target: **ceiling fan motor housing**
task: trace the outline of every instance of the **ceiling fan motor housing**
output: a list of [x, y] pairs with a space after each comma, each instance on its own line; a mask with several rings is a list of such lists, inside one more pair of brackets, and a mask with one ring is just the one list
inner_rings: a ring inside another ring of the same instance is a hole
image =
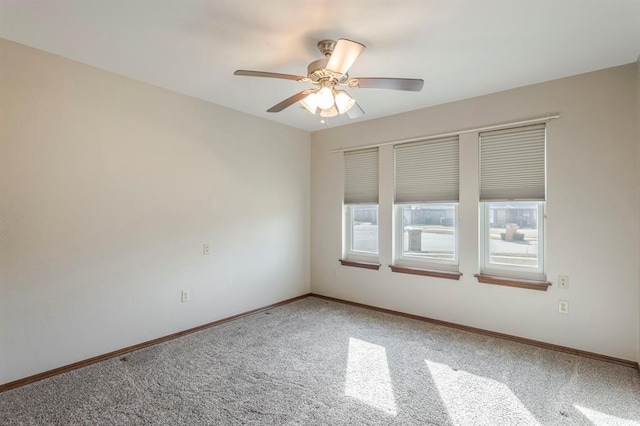
[[307, 77], [312, 81], [317, 83], [323, 80], [331, 80], [336, 82], [334, 83], [345, 83], [348, 79], [348, 74], [337, 73], [325, 68], [329, 60], [328, 58], [324, 58], [312, 62], [308, 65], [307, 72], [308, 70]]
[[317, 46], [321, 53], [323, 54], [324, 58], [311, 62], [308, 66], [307, 71], [307, 76], [312, 82], [317, 83], [321, 81], [330, 81], [335, 84], [340, 84], [345, 83], [348, 79], [348, 73], [343, 74], [329, 70], [326, 68], [337, 41], [327, 39], [318, 42]]

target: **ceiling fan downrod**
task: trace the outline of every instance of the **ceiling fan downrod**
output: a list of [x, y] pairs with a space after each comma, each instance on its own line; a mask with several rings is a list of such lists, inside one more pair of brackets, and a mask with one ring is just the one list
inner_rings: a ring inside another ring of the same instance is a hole
[[323, 40], [319, 42], [318, 42], [317, 46], [321, 53], [328, 59], [331, 55], [333, 52], [336, 43], [334, 40], [330, 40], [326, 39], [328, 40]]

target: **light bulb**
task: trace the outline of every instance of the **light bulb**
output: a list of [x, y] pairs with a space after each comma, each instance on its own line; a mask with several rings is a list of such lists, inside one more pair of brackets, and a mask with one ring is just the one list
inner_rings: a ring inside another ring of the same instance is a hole
[[337, 115], [338, 115], [338, 111], [334, 104], [329, 108], [325, 109], [321, 109], [320, 114], [323, 117], [333, 117]]
[[334, 104], [334, 97], [331, 88], [325, 86], [320, 89], [317, 93], [316, 99], [317, 103], [317, 107], [323, 110], [331, 108]]
[[317, 94], [312, 92], [306, 97], [300, 101], [301, 105], [310, 112], [315, 115], [318, 107], [317, 104]]
[[355, 105], [355, 101], [347, 92], [340, 90], [341, 91], [336, 91], [337, 93], [335, 97], [335, 103], [338, 110], [340, 114], [346, 113], [348, 111]]

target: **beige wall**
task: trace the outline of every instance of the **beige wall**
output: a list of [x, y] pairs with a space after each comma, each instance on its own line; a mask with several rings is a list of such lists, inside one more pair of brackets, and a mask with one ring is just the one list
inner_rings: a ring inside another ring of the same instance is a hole
[[[310, 134], [193, 99], [0, 39], [0, 384], [309, 292]], [[190, 303], [180, 303], [181, 289], [191, 290]], [[202, 244], [211, 243], [211, 256], [202, 256]]]
[[[634, 90], [638, 76], [636, 63], [610, 69], [318, 132], [312, 134], [312, 251], [311, 280], [313, 292], [349, 300], [631, 360], [638, 360], [639, 289], [638, 282], [638, 144], [636, 139], [637, 101]], [[341, 254], [341, 241], [343, 157], [329, 150], [398, 140], [532, 118], [558, 112], [562, 117], [548, 123], [547, 273], [554, 286], [545, 292], [476, 283], [473, 275], [478, 272], [477, 134], [465, 134], [460, 137], [460, 270], [464, 275], [459, 281], [392, 273], [388, 267], [392, 260], [393, 151], [391, 145], [380, 148], [380, 206], [379, 233], [381, 269], [377, 271], [339, 266], [337, 260]], [[558, 274], [570, 275], [570, 289], [561, 291], [555, 286]], [[570, 313], [566, 316], [558, 313], [557, 300], [570, 301]]]
[[[636, 63], [637, 73], [636, 98], [637, 99], [636, 110], [636, 124], [637, 156], [637, 165], [636, 165], [639, 175], [637, 181], [637, 195], [636, 206], [638, 214], [638, 219], [639, 227], [638, 231], [639, 245], [640, 243], [640, 55]], [[639, 335], [638, 342], [638, 361], [640, 364], [640, 324], [639, 322], [638, 331]], [[640, 254], [638, 260], [638, 280], [640, 284]], [[640, 298], [638, 304], [640, 308]]]
[[[640, 360], [640, 311], [638, 230], [639, 224], [640, 98], [640, 63], [314, 133], [310, 153], [309, 134], [141, 83], [0, 39], [0, 384], [308, 292], [309, 284], [309, 228], [312, 236], [311, 288], [313, 292], [624, 358]], [[562, 117], [549, 123], [548, 160], [548, 278], [555, 284], [558, 273], [571, 276], [571, 289], [562, 291], [553, 286], [546, 293], [478, 284], [472, 276], [477, 270], [477, 138], [473, 133], [461, 136], [460, 266], [464, 275], [460, 282], [390, 273], [386, 265], [391, 263], [392, 147], [381, 148], [380, 221], [381, 270], [377, 272], [338, 266], [341, 244], [342, 155], [329, 153], [330, 149], [396, 140], [539, 116], [557, 111]], [[566, 317], [557, 313], [557, 299], [569, 299], [571, 311]], [[192, 301], [185, 304], [179, 302], [181, 289], [191, 290]], [[201, 255], [203, 242], [211, 243], [211, 256]], [[313, 206], [309, 210], [310, 168]]]

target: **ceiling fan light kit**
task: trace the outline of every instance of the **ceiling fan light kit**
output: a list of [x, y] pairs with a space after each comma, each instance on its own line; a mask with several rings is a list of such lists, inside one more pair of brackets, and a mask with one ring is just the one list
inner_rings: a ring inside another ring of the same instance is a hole
[[315, 95], [316, 100], [318, 108], [323, 109], [328, 109], [332, 107], [335, 102], [334, 98], [333, 89], [330, 82], [326, 80], [321, 82], [321, 87], [318, 91], [307, 96]]
[[340, 114], [343, 114], [350, 110], [354, 105], [355, 101], [346, 91], [342, 90], [334, 90], [335, 96], [335, 104]]
[[316, 45], [325, 58], [314, 61], [307, 66], [307, 77], [285, 74], [258, 71], [240, 70], [235, 71], [234, 75], [286, 79], [318, 85], [317, 89], [308, 89], [298, 93], [271, 107], [267, 112], [279, 112], [299, 101], [308, 112], [319, 115], [324, 118], [320, 121], [324, 123], [326, 118], [346, 113], [350, 118], [357, 118], [365, 113], [352, 96], [344, 90], [336, 89], [336, 86], [347, 86], [353, 89], [364, 88], [374, 88], [411, 91], [421, 91], [425, 81], [419, 79], [391, 78], [349, 78], [348, 71], [365, 47], [362, 43], [340, 38], [337, 42], [330, 40], [322, 40]]
[[321, 117], [328, 118], [336, 116], [339, 113], [335, 105], [330, 108], [320, 110], [320, 113]]
[[314, 91], [300, 101], [300, 104], [307, 110], [311, 113], [315, 115], [317, 111], [318, 107], [317, 104], [317, 98], [316, 100], [317, 95]]

